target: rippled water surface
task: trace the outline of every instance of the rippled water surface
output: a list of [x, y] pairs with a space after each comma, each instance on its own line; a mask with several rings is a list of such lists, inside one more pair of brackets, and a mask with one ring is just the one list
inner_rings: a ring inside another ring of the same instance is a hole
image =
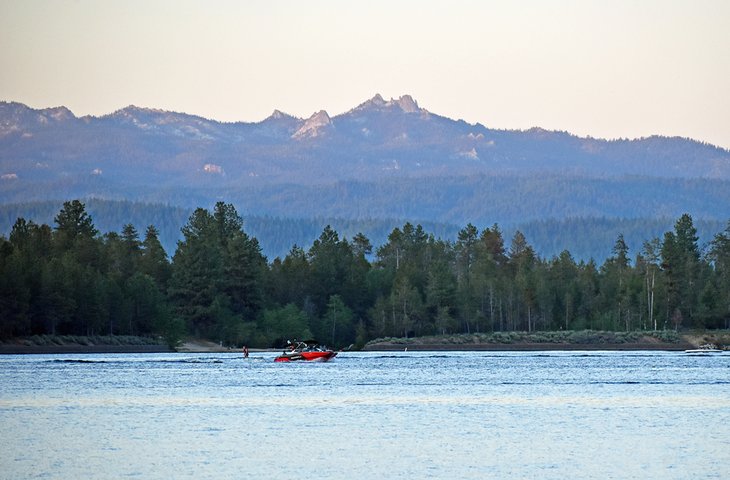
[[246, 360], [235, 354], [45, 355], [0, 356], [0, 478], [102, 479], [113, 478], [175, 479], [236, 478], [518, 478], [662, 478], [730, 478], [730, 354], [697, 357], [675, 352], [344, 353], [328, 364], [274, 364], [272, 353], [253, 354]]

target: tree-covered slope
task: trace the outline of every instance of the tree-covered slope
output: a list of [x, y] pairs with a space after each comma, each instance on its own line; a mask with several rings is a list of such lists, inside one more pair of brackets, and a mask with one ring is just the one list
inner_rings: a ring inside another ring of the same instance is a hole
[[[579, 260], [594, 259], [602, 262], [610, 253], [613, 242], [619, 234], [623, 234], [633, 256], [640, 251], [644, 241], [659, 237], [673, 226], [673, 217], [650, 217], [622, 218], [585, 216], [587, 217], [550, 218], [499, 224], [509, 238], [517, 230], [522, 231], [541, 257], [550, 258], [567, 249]], [[352, 219], [337, 217], [292, 218], [288, 217], [243, 215], [245, 229], [258, 239], [264, 254], [269, 260], [286, 255], [294, 245], [308, 249], [325, 226], [329, 225], [350, 240], [358, 233], [364, 233], [376, 246], [385, 243], [390, 232], [408, 220], [404, 218], [370, 218]], [[178, 240], [183, 239], [181, 229], [194, 209], [157, 204], [89, 199], [85, 203], [98, 228], [104, 232], [120, 232], [125, 224], [131, 223], [140, 231], [153, 224], [158, 230], [160, 242], [169, 256], [174, 254]], [[21, 217], [39, 224], [53, 225], [55, 216], [64, 202], [49, 202], [0, 205], [0, 234], [8, 236], [16, 219]], [[436, 237], [449, 241], [456, 241], [458, 232], [465, 224], [420, 221], [413, 219]], [[700, 247], [705, 246], [714, 235], [725, 228], [726, 220], [700, 220], [696, 221]], [[490, 227], [494, 222], [474, 222], [481, 228]]]

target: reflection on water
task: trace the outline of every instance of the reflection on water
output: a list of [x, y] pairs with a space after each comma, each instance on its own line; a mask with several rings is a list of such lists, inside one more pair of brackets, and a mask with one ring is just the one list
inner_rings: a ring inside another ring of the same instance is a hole
[[356, 353], [343, 353], [330, 364], [274, 364], [274, 354], [254, 354], [246, 360], [235, 354], [57, 355], [0, 357], [0, 470], [2, 478], [209, 478], [307, 476], [334, 478], [677, 478], [726, 478], [730, 448], [730, 353], [704, 358], [664, 352]]

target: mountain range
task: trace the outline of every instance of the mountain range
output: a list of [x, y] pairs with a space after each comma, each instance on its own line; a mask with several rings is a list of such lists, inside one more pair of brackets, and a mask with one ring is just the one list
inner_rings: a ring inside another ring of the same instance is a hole
[[672, 218], [687, 212], [700, 219], [723, 221], [730, 217], [730, 150], [686, 138], [654, 136], [640, 139], [603, 140], [536, 128], [528, 130], [502, 130], [451, 119], [428, 111], [407, 94], [389, 101], [377, 95], [346, 112], [333, 116], [322, 110], [304, 120], [277, 110], [260, 122], [223, 123], [188, 114], [130, 106], [107, 115], [78, 117], [65, 107], [34, 109], [17, 102], [0, 102], [0, 204], [15, 204], [83, 198], [136, 201], [184, 207], [210, 206], [217, 200], [233, 202], [244, 215], [296, 218], [395, 219], [465, 225], [468, 221], [484, 227], [496, 222], [511, 227], [524, 222], [573, 218]]

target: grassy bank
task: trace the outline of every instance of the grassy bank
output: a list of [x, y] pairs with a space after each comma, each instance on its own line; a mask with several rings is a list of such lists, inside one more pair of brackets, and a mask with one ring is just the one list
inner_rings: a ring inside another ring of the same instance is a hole
[[163, 352], [171, 350], [162, 338], [156, 337], [122, 336], [100, 336], [52, 335], [36, 335], [32, 336], [0, 340], [0, 353], [128, 353]]
[[512, 332], [499, 332], [432, 336], [409, 338], [381, 338], [368, 342], [363, 350], [402, 350], [406, 348], [414, 350], [546, 350], [557, 350], [561, 349], [576, 350], [683, 350], [687, 348], [694, 348], [702, 344], [711, 343], [721, 348], [730, 348], [730, 331], [706, 331], [676, 332], [671, 330], [618, 332], [583, 330], [578, 331]]

